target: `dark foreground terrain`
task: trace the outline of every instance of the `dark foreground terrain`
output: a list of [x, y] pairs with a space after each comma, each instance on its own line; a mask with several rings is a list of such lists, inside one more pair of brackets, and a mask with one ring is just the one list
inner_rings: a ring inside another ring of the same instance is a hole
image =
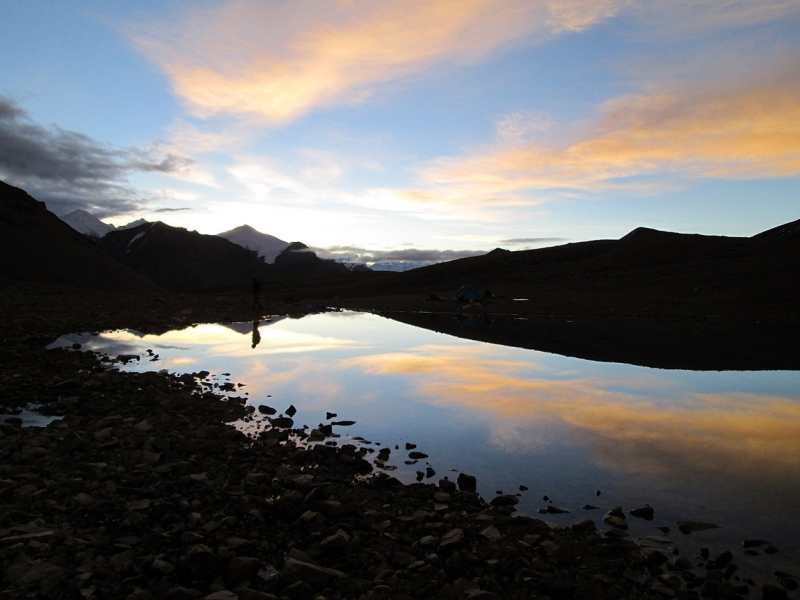
[[[64, 417], [43, 428], [21, 428], [13, 417], [0, 428], [0, 598], [173, 598], [541, 598], [780, 598], [796, 584], [789, 578], [768, 583], [739, 580], [729, 556], [684, 556], [667, 542], [643, 549], [624, 539], [625, 513], [619, 511], [614, 528], [583, 520], [566, 529], [552, 529], [541, 520], [513, 516], [515, 496], [501, 496], [488, 503], [476, 494], [471, 479], [405, 486], [372, 468], [371, 456], [349, 445], [297, 445], [287, 437], [308, 435], [289, 421], [247, 411], [241, 398], [220, 395], [212, 374], [203, 372], [177, 377], [163, 373], [127, 374], [114, 369], [114, 361], [78, 349], [47, 351], [44, 345], [63, 332], [129, 327], [152, 333], [206, 321], [244, 321], [252, 318], [248, 297], [119, 294], [8, 283], [0, 293], [2, 412], [13, 412], [35, 403], [43, 413]], [[314, 312], [319, 304], [294, 302], [265, 307], [263, 314]], [[264, 432], [252, 439], [225, 424], [238, 419], [258, 421]], [[335, 443], [334, 431], [323, 428], [316, 436]]]

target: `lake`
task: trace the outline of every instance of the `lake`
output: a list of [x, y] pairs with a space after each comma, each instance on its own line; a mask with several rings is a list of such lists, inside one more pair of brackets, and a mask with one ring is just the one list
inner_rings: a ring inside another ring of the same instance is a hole
[[[599, 526], [606, 511], [618, 505], [626, 511], [649, 504], [655, 511], [653, 522], [627, 517], [633, 540], [660, 533], [656, 526], [670, 527], [669, 538], [687, 554], [708, 546], [712, 553], [728, 548], [737, 556], [742, 571], [800, 570], [800, 379], [796, 371], [705, 371], [667, 370], [592, 361], [448, 336], [367, 313], [334, 312], [294, 318], [276, 316], [260, 323], [255, 337], [252, 323], [200, 325], [155, 336], [123, 331], [63, 336], [50, 347], [74, 344], [109, 355], [135, 354], [141, 357], [120, 367], [131, 370], [210, 371], [216, 384], [241, 383], [235, 392], [256, 407], [264, 403], [280, 411], [296, 406], [295, 426], [325, 424], [327, 411], [338, 414], [333, 420], [356, 420], [353, 426], [334, 428], [337, 444], [354, 443], [377, 449], [390, 447], [389, 473], [408, 484], [427, 468], [425, 459], [409, 466], [405, 443], [415, 444], [436, 472], [428, 483], [463, 472], [477, 476], [479, 492], [488, 500], [498, 491], [522, 494], [518, 510], [561, 526], [591, 516]], [[779, 553], [741, 556], [743, 539], [767, 539]], [[707, 521], [722, 526], [718, 529], [682, 535], [674, 525], [678, 520]], [[538, 515], [549, 504], [571, 513]]]

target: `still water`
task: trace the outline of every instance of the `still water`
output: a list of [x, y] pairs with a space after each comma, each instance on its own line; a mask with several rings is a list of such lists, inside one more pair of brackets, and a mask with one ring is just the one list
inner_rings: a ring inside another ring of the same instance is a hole
[[[800, 570], [800, 379], [797, 372], [701, 372], [665, 370], [591, 361], [456, 338], [364, 313], [342, 312], [295, 318], [276, 317], [260, 323], [256, 336], [252, 324], [201, 325], [157, 336], [125, 331], [63, 337], [53, 345], [83, 344], [83, 348], [110, 354], [138, 354], [142, 358], [122, 368], [134, 370], [209, 371], [222, 380], [245, 384], [238, 389], [254, 407], [264, 403], [280, 411], [296, 406], [295, 426], [323, 424], [327, 411], [338, 413], [336, 420], [355, 420], [356, 425], [335, 428], [340, 445], [359, 437], [393, 449], [388, 465], [396, 467], [391, 474], [408, 483], [425, 464], [406, 465], [405, 442], [414, 443], [437, 473], [430, 481], [462, 471], [478, 477], [478, 491], [489, 500], [496, 492], [519, 493], [519, 485], [527, 486], [517, 510], [532, 516], [550, 503], [571, 513], [541, 517], [560, 526], [591, 516], [599, 525], [606, 510], [621, 505], [625, 511], [648, 504], [656, 510], [652, 522], [628, 517], [632, 539], [660, 533], [655, 526], [671, 527], [669, 535], [685, 554], [704, 546], [741, 552], [742, 539], [765, 538], [780, 550], [776, 555], [741, 558], [756, 567]], [[674, 527], [677, 520], [709, 521], [723, 527], [685, 536]], [[581, 509], [586, 504], [598, 506], [597, 510]]]

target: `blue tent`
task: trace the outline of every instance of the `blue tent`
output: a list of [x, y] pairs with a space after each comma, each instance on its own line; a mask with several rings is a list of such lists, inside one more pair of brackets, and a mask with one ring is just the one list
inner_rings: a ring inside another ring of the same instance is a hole
[[455, 295], [449, 299], [460, 302], [476, 301], [480, 301], [482, 298], [479, 292], [471, 285], [468, 284], [463, 286], [457, 291]]

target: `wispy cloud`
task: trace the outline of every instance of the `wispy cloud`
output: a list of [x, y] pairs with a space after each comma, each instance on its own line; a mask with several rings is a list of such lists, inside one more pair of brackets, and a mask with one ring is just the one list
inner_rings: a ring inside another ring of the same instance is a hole
[[288, 122], [316, 108], [357, 103], [369, 97], [381, 84], [404, 77], [446, 60], [462, 64], [474, 62], [508, 45], [541, 41], [565, 32], [584, 30], [616, 14], [633, 0], [430, 0], [415, 2], [388, 0], [377, 2], [356, 1], [323, 3], [301, 0], [284, 3], [265, 3], [252, 0], [230, 0], [219, 7], [199, 7], [175, 23], [150, 24], [133, 37], [139, 48], [167, 73], [175, 91], [199, 117], [222, 113], [244, 114], [274, 123]]
[[24, 189], [47, 204], [55, 213], [65, 213], [78, 208], [90, 211], [101, 217], [123, 214], [135, 211], [147, 201], [126, 181], [126, 176], [134, 172], [175, 174], [187, 169], [192, 161], [184, 156], [168, 152], [157, 144], [144, 148], [132, 147], [121, 149], [110, 147], [86, 135], [54, 126], [47, 128], [32, 121], [24, 110], [12, 100], [0, 97], [0, 178]]
[[314, 248], [315, 252], [322, 258], [332, 258], [348, 262], [363, 263], [407, 262], [431, 264], [475, 256], [483, 255], [486, 251], [456, 250], [419, 249], [401, 249], [381, 251], [368, 249], [355, 246], [333, 246], [325, 248]]
[[569, 142], [560, 144], [529, 139], [531, 128], [521, 128], [525, 135], [508, 135], [506, 126], [501, 127], [494, 143], [474, 153], [434, 160], [422, 172], [423, 185], [430, 190], [446, 190], [453, 198], [508, 204], [539, 201], [540, 197], [522, 194], [534, 190], [561, 189], [586, 191], [632, 188], [642, 185], [640, 177], [654, 177], [672, 181], [701, 178], [722, 178], [740, 180], [800, 175], [800, 61], [796, 60], [768, 79], [756, 78], [747, 82], [699, 85], [679, 84], [642, 94], [629, 95], [609, 101], [599, 108], [598, 116], [583, 127]]

